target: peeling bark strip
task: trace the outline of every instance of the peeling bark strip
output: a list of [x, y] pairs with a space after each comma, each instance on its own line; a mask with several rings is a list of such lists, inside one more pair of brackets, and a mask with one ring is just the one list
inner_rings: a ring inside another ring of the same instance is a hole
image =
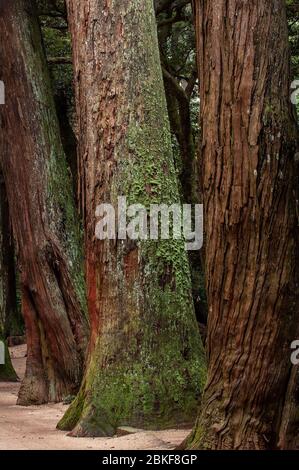
[[201, 412], [194, 434], [188, 444], [189, 448], [228, 449], [269, 449], [277, 446], [281, 414], [291, 370], [290, 346], [299, 325], [298, 302], [298, 221], [296, 215], [296, 200], [298, 203], [298, 171], [294, 158], [296, 151], [296, 126], [290, 102], [288, 36], [284, 2], [280, 0], [267, 1], [263, 0], [195, 0], [199, 73], [200, 77], [204, 191], [206, 239], [206, 273], [209, 311], [208, 338], [209, 372]]
[[192, 420], [205, 375], [204, 357], [192, 304], [189, 267], [183, 241], [144, 242], [138, 243], [123, 240], [99, 242], [95, 237], [96, 208], [99, 203], [111, 203], [117, 206], [117, 196], [127, 195], [128, 204], [141, 203], [148, 207], [150, 203], [171, 203], [180, 202], [172, 155], [171, 142], [159, 55], [152, 0], [125, 0], [121, 1], [91, 0], [81, 2], [69, 0], [67, 4], [73, 43], [76, 93], [80, 138], [79, 147], [82, 209], [85, 221], [88, 295], [92, 332], [89, 367], [79, 395], [59, 424], [60, 429], [74, 429], [74, 435], [112, 435], [117, 425], [128, 425], [147, 428], [159, 428], [184, 421]]
[[87, 338], [87, 321], [85, 315], [84, 285], [79, 232], [73, 205], [73, 199], [69, 189], [71, 185], [59, 136], [59, 131], [46, 65], [41, 46], [40, 32], [31, 2], [18, 0], [0, 3], [0, 54], [1, 76], [6, 86], [6, 105], [1, 107], [1, 162], [8, 194], [9, 206], [17, 248], [22, 288], [22, 303], [28, 343], [26, 374], [19, 393], [19, 404], [42, 403], [61, 400], [64, 396], [75, 392], [80, 385]]

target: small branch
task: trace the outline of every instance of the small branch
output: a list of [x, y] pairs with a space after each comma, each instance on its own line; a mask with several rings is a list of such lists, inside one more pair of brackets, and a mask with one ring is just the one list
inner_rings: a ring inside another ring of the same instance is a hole
[[185, 92], [189, 100], [190, 101], [195, 85], [198, 78], [197, 68], [195, 68], [192, 73], [187, 85]]
[[155, 0], [155, 9], [156, 15], [158, 15], [164, 11], [168, 9], [171, 4], [173, 0]]
[[158, 28], [172, 24], [178, 21], [180, 21], [180, 17], [179, 19], [178, 16], [177, 12], [175, 12], [174, 16], [170, 18], [163, 20], [157, 23]]
[[191, 3], [191, 0], [155, 0], [155, 9], [156, 15], [158, 15], [163, 12], [169, 9], [171, 11], [175, 10], [179, 10]]
[[47, 60], [48, 64], [53, 65], [65, 65], [72, 64], [72, 58], [70, 57], [48, 57]]
[[48, 17], [57, 19], [59, 18], [63, 18], [62, 14], [60, 12], [56, 11], [48, 11], [40, 10], [42, 11], [38, 11], [38, 16], [43, 17]]
[[180, 102], [184, 102], [184, 104], [188, 103], [189, 105], [189, 100], [187, 95], [185, 91], [180, 85], [177, 81], [167, 70], [164, 66], [162, 66], [162, 70], [164, 78], [166, 79], [173, 90], [177, 98]]
[[66, 25], [53, 25], [41, 24], [42, 28], [52, 29], [65, 32], [68, 31], [68, 26]]

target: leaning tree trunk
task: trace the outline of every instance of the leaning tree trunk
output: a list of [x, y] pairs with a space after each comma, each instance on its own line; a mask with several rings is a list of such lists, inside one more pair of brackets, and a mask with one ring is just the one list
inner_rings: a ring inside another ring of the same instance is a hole
[[208, 329], [208, 352], [209, 360], [208, 379], [197, 425], [188, 443], [188, 448], [225, 449], [268, 449], [277, 445], [280, 416], [291, 371], [290, 345], [296, 333], [299, 320], [298, 307], [298, 171], [296, 159], [296, 126], [290, 101], [288, 35], [284, 1], [195, 0], [199, 72], [200, 76], [203, 165], [203, 180], [206, 232], [206, 275], [209, 310]]
[[80, 140], [79, 144], [81, 188], [81, 203], [85, 222], [88, 298], [91, 326], [90, 362], [81, 391], [58, 426], [62, 429], [74, 429], [73, 435], [112, 435], [117, 425], [132, 425], [148, 428], [158, 428], [193, 419], [195, 401], [200, 393], [205, 371], [203, 353], [192, 304], [188, 263], [183, 241], [148, 241], [108, 240], [100, 241], [95, 238], [96, 208], [99, 203], [111, 203], [117, 207], [117, 196], [127, 196], [127, 204], [141, 203], [148, 207], [150, 203], [172, 203], [180, 201], [172, 156], [170, 133], [159, 56], [155, 21], [152, 0], [125, 0], [121, 2], [109, 2], [95, 0], [80, 2], [71, 0], [67, 2], [72, 36]]
[[0, 52], [1, 78], [5, 83], [6, 103], [1, 109], [1, 160], [8, 196], [10, 212], [21, 274], [22, 308], [25, 321], [28, 347], [26, 374], [19, 393], [18, 404], [41, 403], [60, 400], [65, 396], [74, 393], [80, 385], [87, 338], [87, 322], [85, 314], [84, 285], [79, 232], [70, 188], [71, 184], [59, 135], [59, 129], [45, 60], [42, 49], [40, 32], [33, 7], [31, 2], [21, 0], [0, 2]]
[[7, 337], [7, 325], [8, 319], [15, 315], [16, 301], [16, 288], [14, 275], [12, 275], [12, 270], [14, 274], [13, 250], [10, 238], [8, 208], [5, 188], [1, 173], [0, 174], [0, 343], [0, 349], [4, 343], [5, 360], [3, 365], [0, 362], [0, 381], [16, 381], [17, 377], [12, 365], [6, 341]]

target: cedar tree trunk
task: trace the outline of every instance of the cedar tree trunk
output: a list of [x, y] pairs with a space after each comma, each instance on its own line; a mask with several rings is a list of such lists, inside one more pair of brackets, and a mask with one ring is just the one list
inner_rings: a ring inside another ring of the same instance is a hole
[[152, 241], [112, 240], [98, 241], [95, 236], [96, 208], [99, 203], [111, 203], [117, 207], [117, 196], [127, 196], [127, 204], [141, 203], [148, 207], [152, 203], [174, 203], [180, 201], [172, 154], [170, 132], [158, 48], [157, 34], [152, 0], [125, 0], [121, 2], [90, 0], [83, 2], [69, 0], [67, 4], [73, 45], [76, 93], [80, 138], [79, 147], [81, 192], [81, 205], [85, 224], [88, 301], [91, 323], [90, 363], [80, 393], [58, 426], [62, 429], [74, 429], [73, 435], [112, 435], [118, 425], [131, 425], [146, 428], [159, 428], [193, 420], [195, 400], [199, 396], [205, 375], [204, 357], [192, 303], [189, 267], [183, 241], [177, 240]]
[[80, 237], [71, 190], [71, 183], [59, 134], [59, 128], [42, 46], [40, 32], [32, 2], [20, 0], [0, 2], [0, 49], [1, 79], [5, 82], [6, 104], [0, 107], [1, 117], [1, 161], [6, 186], [20, 272], [22, 295], [22, 310], [25, 321], [28, 349], [26, 372], [19, 394], [18, 404], [38, 404], [63, 400], [64, 396], [72, 394], [78, 390], [82, 376], [87, 339], [87, 327]]
[[200, 80], [203, 174], [206, 238], [206, 279], [209, 311], [208, 326], [208, 378], [197, 426], [188, 443], [188, 448], [221, 449], [269, 449], [277, 446], [282, 410], [292, 370], [290, 344], [295, 337], [299, 321], [298, 298], [298, 234], [298, 194], [297, 129], [290, 100], [288, 35], [284, 1], [245, 0], [195, 0], [196, 26]]

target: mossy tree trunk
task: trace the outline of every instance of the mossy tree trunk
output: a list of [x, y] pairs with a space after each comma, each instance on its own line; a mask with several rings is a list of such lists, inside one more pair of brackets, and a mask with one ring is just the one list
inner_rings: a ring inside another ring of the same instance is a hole
[[7, 328], [8, 318], [15, 314], [16, 304], [16, 288], [14, 275], [14, 262], [13, 251], [10, 236], [9, 223], [8, 208], [5, 188], [1, 173], [0, 174], [0, 335], [1, 349], [4, 342], [5, 348], [5, 360], [4, 364], [0, 364], [0, 381], [16, 381], [17, 377], [12, 365], [6, 341], [7, 335]]
[[296, 333], [299, 320], [298, 299], [298, 169], [295, 156], [297, 149], [297, 129], [290, 100], [288, 37], [284, 0], [274, 0], [270, 3], [264, 0], [243, 1], [231, 0], [195, 0], [201, 97], [201, 110], [203, 165], [203, 185], [205, 209], [206, 244], [206, 275], [209, 312], [208, 325], [208, 350], [209, 360], [208, 377], [197, 425], [186, 447], [192, 449], [274, 449], [278, 444], [281, 413], [291, 372], [290, 345]]
[[146, 241], [112, 240], [99, 241], [95, 238], [96, 208], [99, 203], [111, 203], [117, 207], [117, 196], [127, 196], [127, 204], [141, 203], [148, 207], [150, 203], [174, 203], [180, 201], [172, 154], [170, 134], [159, 55], [155, 20], [152, 0], [125, 0], [121, 2], [90, 1], [80, 2], [69, 0], [67, 4], [72, 37], [80, 137], [79, 148], [81, 188], [81, 205], [85, 223], [88, 300], [92, 331], [89, 353], [89, 365], [81, 391], [59, 424], [60, 429], [74, 429], [73, 434], [79, 436], [100, 436], [113, 434], [117, 425], [131, 425], [146, 428], [159, 428], [193, 420], [195, 403], [200, 394], [205, 375], [204, 356], [192, 305], [190, 275], [183, 241]]
[[85, 309], [85, 298], [80, 237], [71, 190], [71, 184], [59, 135], [59, 129], [45, 60], [42, 48], [40, 32], [32, 2], [18, 0], [0, 2], [0, 49], [1, 79], [5, 82], [6, 104], [0, 107], [1, 117], [1, 163], [6, 186], [20, 272], [22, 295], [22, 309], [25, 321], [28, 349], [26, 374], [21, 386], [18, 403], [26, 405], [32, 403], [36, 404], [60, 400], [66, 395], [75, 393], [79, 388], [83, 372], [88, 326]]

